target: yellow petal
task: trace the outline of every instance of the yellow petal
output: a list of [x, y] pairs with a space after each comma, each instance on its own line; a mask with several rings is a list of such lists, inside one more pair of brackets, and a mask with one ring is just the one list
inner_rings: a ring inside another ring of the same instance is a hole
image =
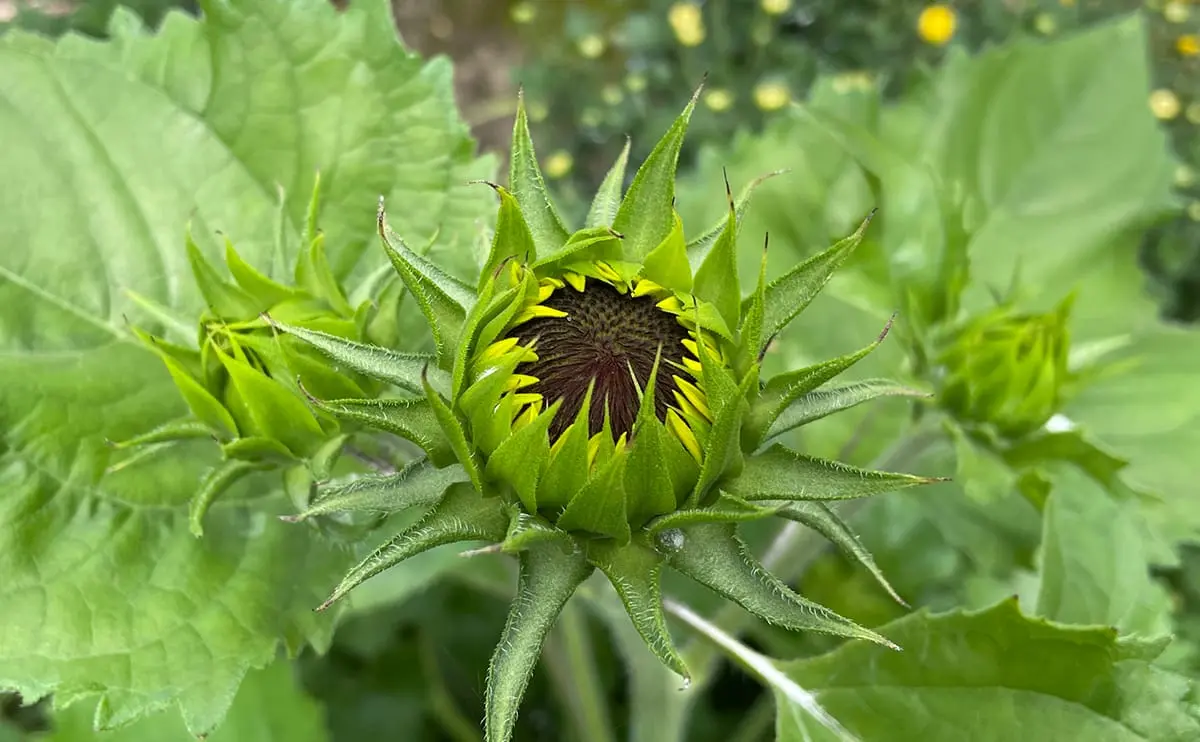
[[489, 345], [477, 358], [477, 362], [482, 364], [495, 361], [514, 349], [519, 341], [519, 338], [505, 338]]
[[563, 311], [539, 304], [534, 304], [524, 308], [517, 314], [512, 323], [512, 326], [516, 326], [533, 319], [547, 317], [566, 317], [567, 313]]
[[677, 411], [672, 409], [667, 411], [666, 426], [680, 441], [692, 456], [700, 463], [702, 456], [702, 452], [696, 436]]
[[645, 279], [638, 279], [635, 283], [631, 296], [636, 298], [661, 292], [665, 290], [662, 286], [652, 281]]
[[538, 289], [536, 301], [537, 304], [542, 304], [552, 295], [555, 290], [555, 287], [551, 285], [547, 285], [540, 283]]
[[561, 279], [552, 277], [541, 278], [538, 285], [543, 287], [548, 286], [556, 289], [561, 288], [565, 285]]
[[682, 301], [676, 296], [673, 295], [660, 301], [655, 306], [666, 312], [677, 314], [681, 313], [684, 309]]
[[599, 277], [614, 284], [623, 283], [621, 275], [610, 265], [604, 261], [598, 261], [594, 263], [594, 267]]
[[586, 280], [583, 275], [573, 272], [565, 272], [562, 277], [570, 286], [578, 292], [582, 292], [585, 290]]
[[701, 415], [711, 421], [712, 417], [711, 411], [707, 403], [706, 394], [696, 385], [679, 376], [673, 376], [678, 388], [687, 401], [698, 410]]
[[538, 378], [523, 374], [513, 374], [508, 380], [505, 385], [505, 391], [514, 391], [538, 383]]

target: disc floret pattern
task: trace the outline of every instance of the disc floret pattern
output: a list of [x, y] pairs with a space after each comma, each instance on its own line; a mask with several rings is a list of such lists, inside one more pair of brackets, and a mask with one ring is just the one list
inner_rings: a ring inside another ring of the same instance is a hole
[[509, 742], [522, 695], [555, 618], [580, 583], [598, 569], [609, 579], [650, 651], [685, 679], [689, 674], [667, 631], [660, 586], [661, 570], [669, 566], [775, 625], [892, 645], [886, 639], [799, 595], [765, 571], [737, 536], [739, 522], [776, 516], [800, 522], [829, 537], [883, 582], [872, 560], [828, 504], [833, 500], [871, 496], [931, 480], [905, 474], [871, 471], [806, 456], [776, 442], [790, 429], [886, 393], [894, 384], [837, 385], [831, 380], [878, 345], [883, 335], [859, 352], [761, 380], [761, 356], [770, 340], [801, 312], [860, 241], [866, 226], [768, 284], [761, 268], [755, 291], [743, 298], [737, 276], [738, 223], [751, 191], [735, 200], [726, 183], [729, 209], [716, 225], [689, 242], [673, 206], [675, 165], [695, 101], [694, 97], [622, 193], [628, 145], [601, 185], [582, 229], [568, 231], [546, 194], [522, 106], [518, 106], [508, 186], [493, 185], [500, 202], [490, 251], [474, 285], [455, 279], [418, 254], [388, 229], [382, 204], [378, 220], [382, 247], [430, 325], [436, 352], [422, 358], [271, 320], [277, 330], [302, 338], [333, 359], [337, 366], [417, 393], [385, 400], [372, 413], [358, 407], [354, 420], [417, 442], [428, 454], [399, 472], [331, 484], [293, 520], [307, 520], [342, 511], [425, 508], [424, 517], [352, 568], [322, 609], [374, 575], [418, 553], [446, 543], [483, 541], [518, 558], [520, 576], [509, 620], [489, 667], [485, 725], [488, 742]]

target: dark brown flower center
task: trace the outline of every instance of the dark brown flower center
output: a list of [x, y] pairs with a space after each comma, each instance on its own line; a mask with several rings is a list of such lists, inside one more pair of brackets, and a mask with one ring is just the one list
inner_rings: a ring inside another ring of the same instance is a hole
[[614, 438], [631, 431], [639, 408], [638, 387], [644, 388], [650, 376], [660, 345], [662, 353], [655, 391], [655, 413], [663, 421], [677, 386], [673, 378], [686, 350], [681, 342], [690, 336], [673, 315], [658, 308], [653, 297], [632, 298], [599, 280], [589, 280], [583, 293], [567, 287], [556, 290], [543, 304], [566, 313], [565, 317], [536, 318], [516, 327], [510, 334], [524, 343], [536, 338], [537, 361], [519, 364], [516, 372], [537, 378], [538, 382], [525, 390], [542, 395], [547, 406], [562, 398], [563, 402], [549, 429], [551, 440], [557, 439], [578, 414], [590, 384], [595, 380], [592, 401], [588, 414], [590, 436], [602, 430], [606, 408]]

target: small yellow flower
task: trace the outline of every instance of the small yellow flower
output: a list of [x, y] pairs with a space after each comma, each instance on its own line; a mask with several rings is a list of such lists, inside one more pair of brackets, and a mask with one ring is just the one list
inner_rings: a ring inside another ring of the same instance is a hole
[[761, 110], [768, 111], [778, 110], [790, 102], [791, 96], [789, 88], [781, 82], [764, 82], [755, 86], [753, 94], [755, 103]]
[[646, 89], [647, 83], [645, 76], [637, 73], [630, 73], [624, 80], [625, 86], [629, 91], [636, 94]]
[[624, 94], [620, 86], [615, 84], [608, 84], [603, 87], [601, 91], [601, 98], [607, 105], [614, 106], [620, 104], [624, 98]]
[[1161, 120], [1170, 120], [1175, 118], [1179, 115], [1181, 108], [1180, 100], [1173, 91], [1166, 89], [1159, 89], [1152, 92], [1149, 98], [1149, 105], [1154, 116]]
[[761, 0], [760, 5], [765, 12], [770, 15], [780, 15], [790, 10], [793, 4], [792, 0]]
[[1174, 175], [1174, 182], [1177, 188], [1190, 188], [1196, 181], [1196, 173], [1192, 168], [1185, 164], [1181, 164], [1177, 166]]
[[946, 44], [955, 34], [957, 19], [955, 11], [949, 5], [935, 4], [925, 7], [919, 15], [917, 25], [918, 35], [927, 43], [940, 46]]
[[546, 160], [544, 164], [543, 170], [547, 177], [554, 179], [563, 177], [569, 173], [573, 166], [573, 159], [570, 154], [562, 149], [551, 154]]
[[577, 43], [577, 48], [582, 57], [589, 59], [596, 59], [604, 53], [606, 46], [605, 40], [600, 36], [596, 34], [589, 34], [579, 39]]
[[1179, 54], [1184, 57], [1194, 57], [1200, 54], [1200, 38], [1193, 34], [1180, 35], [1176, 41], [1176, 49]]
[[1051, 13], [1039, 13], [1034, 20], [1034, 26], [1035, 30], [1044, 35], [1050, 35], [1055, 33], [1058, 28], [1057, 20]]
[[1164, 17], [1168, 22], [1177, 24], [1185, 22], [1190, 16], [1190, 10], [1187, 3], [1180, 0], [1172, 0], [1163, 7], [1162, 13]]
[[706, 106], [710, 109], [716, 112], [721, 112], [727, 110], [732, 106], [734, 98], [732, 94], [728, 90], [721, 88], [715, 88], [706, 92], [703, 99]]
[[533, 2], [523, 1], [513, 5], [510, 10], [510, 16], [513, 21], [519, 24], [527, 24], [533, 21], [537, 14], [536, 6]]
[[668, 21], [677, 39], [682, 45], [690, 47], [697, 46], [703, 42], [706, 34], [701, 11], [698, 6], [689, 2], [680, 2], [672, 5], [668, 11]]

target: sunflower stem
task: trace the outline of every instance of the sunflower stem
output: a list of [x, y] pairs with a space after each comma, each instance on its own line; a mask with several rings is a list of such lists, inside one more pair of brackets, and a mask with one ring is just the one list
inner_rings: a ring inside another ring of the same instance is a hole
[[616, 742], [615, 733], [611, 726], [609, 709], [597, 668], [591, 638], [588, 632], [587, 617], [576, 599], [568, 602], [559, 617], [545, 654], [546, 663], [567, 718], [575, 725], [577, 742]]

